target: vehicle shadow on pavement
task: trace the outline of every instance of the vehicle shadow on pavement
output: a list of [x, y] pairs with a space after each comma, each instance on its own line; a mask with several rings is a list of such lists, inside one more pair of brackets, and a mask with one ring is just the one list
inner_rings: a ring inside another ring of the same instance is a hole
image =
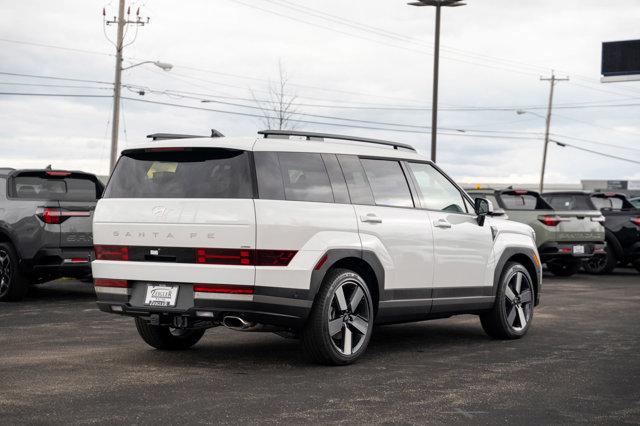
[[[288, 367], [295, 368], [300, 367], [304, 368], [317, 366], [303, 355], [300, 341], [295, 339], [286, 339], [270, 333], [246, 333], [217, 328], [208, 331], [203, 340], [191, 349], [183, 352], [163, 352], [150, 349], [141, 351], [142, 345], [131, 349], [129, 360], [133, 365], [141, 361], [145, 363], [161, 367], [169, 364], [176, 367], [196, 365], [209, 368], [218, 366], [226, 368], [245, 368], [247, 364], [265, 369]], [[413, 358], [419, 353], [423, 356], [442, 351], [455, 351], [461, 348], [477, 347], [490, 342], [480, 326], [478, 320], [467, 316], [463, 322], [456, 318], [456, 324], [446, 320], [376, 327], [367, 351], [358, 363], [366, 365], [384, 357]]]
[[96, 297], [92, 282], [81, 282], [74, 280], [65, 280], [63, 279], [42, 284], [33, 285], [29, 290], [25, 303], [29, 303], [35, 301], [72, 301], [76, 300], [81, 301], [95, 301]]

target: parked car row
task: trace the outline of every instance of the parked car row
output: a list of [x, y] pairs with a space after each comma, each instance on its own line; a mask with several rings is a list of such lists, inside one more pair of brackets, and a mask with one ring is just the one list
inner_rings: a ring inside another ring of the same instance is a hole
[[483, 196], [496, 205], [495, 214], [530, 225], [536, 232], [536, 240], [541, 257], [550, 272], [559, 276], [569, 276], [575, 274], [582, 266], [586, 272], [597, 274], [611, 273], [616, 266], [631, 264], [640, 272], [640, 210], [629, 201], [623, 194], [580, 191], [557, 191], [540, 194], [538, 192], [520, 189], [495, 190], [491, 189], [469, 189], [469, 193]]

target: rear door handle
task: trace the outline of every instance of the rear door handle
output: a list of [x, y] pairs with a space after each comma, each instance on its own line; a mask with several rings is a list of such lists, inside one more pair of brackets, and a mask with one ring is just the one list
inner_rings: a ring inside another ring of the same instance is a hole
[[362, 222], [375, 223], [382, 223], [382, 219], [380, 218], [376, 215], [372, 213], [370, 213], [366, 215], [362, 215], [360, 218]]
[[434, 221], [434, 226], [440, 228], [451, 228], [452, 225], [445, 219], [440, 219], [436, 221]]

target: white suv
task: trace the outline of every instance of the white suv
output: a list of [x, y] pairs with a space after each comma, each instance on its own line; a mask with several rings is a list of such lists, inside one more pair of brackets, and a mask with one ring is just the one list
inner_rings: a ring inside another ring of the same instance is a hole
[[268, 331], [301, 339], [306, 353], [318, 363], [349, 364], [361, 356], [368, 345], [374, 324], [398, 323], [467, 314], [479, 315], [484, 329], [492, 338], [518, 338], [528, 332], [541, 289], [541, 269], [532, 228], [492, 216], [492, 205], [484, 199], [473, 200], [443, 172], [409, 146], [385, 141], [305, 132], [263, 131], [258, 138], [203, 138], [153, 134], [155, 140], [124, 151], [95, 211], [93, 228], [96, 259], [92, 265], [99, 308], [106, 312], [135, 317], [136, 328], [145, 342], [158, 349], [185, 349], [197, 343], [207, 328], [223, 325], [241, 331]]

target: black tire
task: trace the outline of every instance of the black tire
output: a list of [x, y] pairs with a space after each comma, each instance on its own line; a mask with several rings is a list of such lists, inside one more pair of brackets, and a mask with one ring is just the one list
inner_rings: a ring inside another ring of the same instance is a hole
[[206, 330], [204, 329], [173, 329], [167, 326], [162, 326], [152, 325], [147, 321], [142, 318], [137, 317], [135, 320], [136, 327], [138, 332], [144, 341], [149, 345], [160, 350], [184, 350], [189, 348], [196, 344], [203, 336]]
[[[530, 327], [533, 317], [535, 294], [535, 289], [530, 274], [524, 266], [516, 262], [508, 262], [502, 272], [494, 305], [491, 311], [480, 315], [481, 324], [485, 332], [491, 337], [497, 339], [518, 339], [525, 335]], [[519, 293], [515, 287], [519, 275], [521, 282]], [[519, 315], [522, 310], [522, 317]], [[515, 302], [511, 301], [515, 298]], [[524, 325], [522, 320], [524, 317]]]
[[617, 259], [615, 254], [613, 250], [607, 245], [604, 255], [595, 255], [585, 261], [583, 267], [586, 272], [592, 274], [608, 274], [612, 273], [615, 268], [617, 264]]
[[562, 261], [552, 262], [547, 264], [547, 269], [553, 274], [560, 277], [569, 277], [575, 274], [579, 271], [582, 261], [571, 260], [569, 261]]
[[372, 334], [374, 315], [374, 308], [372, 298], [366, 283], [361, 276], [351, 270], [343, 269], [335, 269], [329, 271], [316, 298], [309, 317], [302, 334], [302, 343], [303, 349], [307, 356], [316, 363], [328, 365], [346, 365], [354, 362], [365, 352]]
[[19, 269], [19, 259], [15, 250], [10, 243], [2, 242], [0, 245], [0, 301], [20, 301], [27, 295], [28, 289], [28, 282]]
[[633, 265], [638, 272], [640, 272], [640, 260], [635, 260], [637, 261], [632, 262]]

